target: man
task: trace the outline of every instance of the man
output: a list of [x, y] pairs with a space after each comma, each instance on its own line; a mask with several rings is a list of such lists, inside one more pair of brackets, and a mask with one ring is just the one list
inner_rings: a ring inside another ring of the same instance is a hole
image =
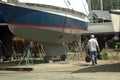
[[90, 38], [87, 45], [87, 49], [90, 51], [90, 55], [92, 56], [92, 65], [97, 64], [97, 50], [100, 51], [99, 45], [96, 39], [95, 40], [95, 36], [93, 34], [90, 36], [91, 40]]

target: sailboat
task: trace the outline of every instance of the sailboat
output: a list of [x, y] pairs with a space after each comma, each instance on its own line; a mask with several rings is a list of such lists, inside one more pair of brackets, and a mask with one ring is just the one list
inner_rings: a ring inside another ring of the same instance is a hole
[[88, 24], [88, 16], [89, 12], [88, 7], [86, 0], [1, 0], [0, 3], [0, 10], [4, 19], [10, 30], [13, 34], [22, 38], [34, 41], [37, 41], [44, 42], [44, 48], [47, 55], [48, 56], [54, 56], [65, 55], [65, 49], [63, 46], [64, 43], [69, 42], [70, 42], [76, 39], [76, 34], [80, 34], [85, 31], [87, 30]]
[[23, 38], [29, 39], [32, 40], [56, 43], [64, 42], [68, 42], [73, 39], [74, 34], [79, 34], [87, 30], [88, 24], [88, 20], [87, 15], [88, 17], [89, 12], [86, 0], [75, 0], [77, 1], [71, 0], [32, 0], [8, 0], [7, 2], [3, 0], [4, 1], [0, 1], [0, 9], [9, 28], [12, 33]]

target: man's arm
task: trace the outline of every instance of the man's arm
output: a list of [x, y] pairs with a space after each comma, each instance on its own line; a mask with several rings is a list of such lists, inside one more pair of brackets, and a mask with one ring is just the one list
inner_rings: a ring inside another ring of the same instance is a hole
[[100, 52], [100, 48], [98, 44], [97, 46], [98, 52]]
[[100, 48], [97, 40], [96, 41], [96, 45], [98, 52], [100, 52]]

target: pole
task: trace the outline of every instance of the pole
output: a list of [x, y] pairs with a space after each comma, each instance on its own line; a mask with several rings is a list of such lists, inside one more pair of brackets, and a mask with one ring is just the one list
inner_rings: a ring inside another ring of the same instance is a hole
[[103, 0], [100, 0], [100, 6], [102, 12], [103, 10]]
[[83, 56], [81, 46], [81, 35], [79, 35], [77, 41], [78, 49], [80, 53], [79, 57], [78, 55], [79, 59], [80, 59], [80, 54], [81, 56], [83, 61]]
[[89, 11], [91, 11], [91, 0], [87, 0], [88, 2]]

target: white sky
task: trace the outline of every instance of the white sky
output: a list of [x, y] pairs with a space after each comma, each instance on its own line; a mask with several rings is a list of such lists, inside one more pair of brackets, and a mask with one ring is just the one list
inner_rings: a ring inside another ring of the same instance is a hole
[[8, 1], [6, 0], [1, 0], [6, 2]]

